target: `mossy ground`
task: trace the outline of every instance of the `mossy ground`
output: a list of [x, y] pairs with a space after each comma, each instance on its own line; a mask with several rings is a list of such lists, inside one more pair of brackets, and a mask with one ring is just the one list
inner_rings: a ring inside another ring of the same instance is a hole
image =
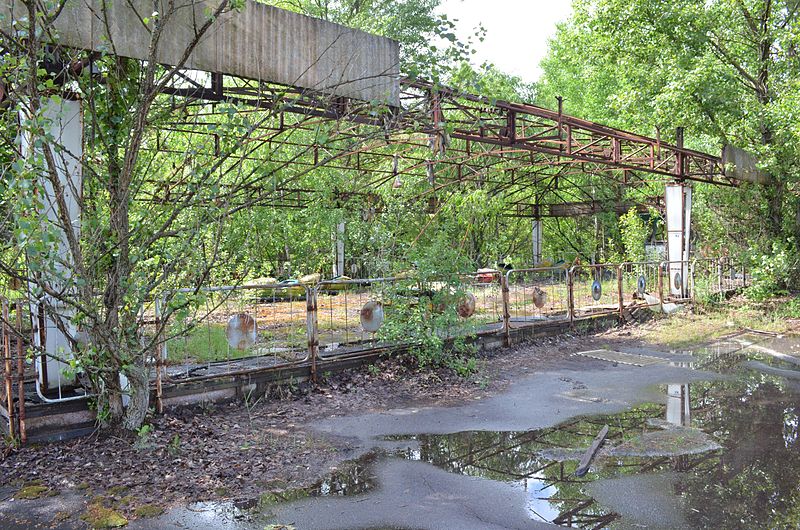
[[128, 523], [128, 520], [118, 512], [112, 509], [104, 507], [99, 503], [94, 502], [89, 504], [81, 518], [84, 521], [93, 529], [105, 529], [125, 527]]
[[15, 498], [19, 499], [30, 500], [37, 499], [46, 495], [49, 495], [50, 488], [42, 485], [36, 484], [28, 485], [23, 487], [16, 493]]

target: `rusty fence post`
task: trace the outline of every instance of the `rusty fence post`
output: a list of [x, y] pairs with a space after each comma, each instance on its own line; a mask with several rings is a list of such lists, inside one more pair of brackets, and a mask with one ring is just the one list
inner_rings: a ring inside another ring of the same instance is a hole
[[568, 270], [567, 275], [568, 299], [568, 309], [570, 326], [574, 326], [574, 311], [575, 307], [574, 292], [574, 272], [575, 268], [574, 266]]
[[7, 300], [2, 299], [2, 346], [4, 365], [4, 388], [9, 426], [9, 436], [13, 438], [16, 430], [13, 397], [12, 362], [10, 338], [9, 320], [9, 305]]
[[27, 440], [27, 436], [25, 422], [25, 402], [24, 379], [24, 350], [22, 336], [22, 301], [16, 301], [16, 318], [17, 330], [16, 334], [17, 346], [18, 407], [18, 417], [20, 440], [24, 444]]
[[618, 304], [619, 316], [620, 324], [624, 324], [624, 305], [623, 282], [623, 267], [621, 264], [617, 266], [618, 300]]
[[501, 273], [500, 278], [503, 312], [503, 328], [505, 347], [511, 347], [510, 322], [511, 318], [510, 313], [510, 292], [508, 276], [512, 271], [509, 271], [504, 274]]
[[306, 287], [307, 315], [307, 332], [308, 354], [311, 365], [311, 380], [315, 385], [317, 382], [317, 364], [319, 348], [318, 325], [317, 302], [317, 295], [318, 285], [313, 288]]
[[663, 305], [664, 301], [663, 290], [663, 281], [664, 265], [666, 264], [668, 268], [669, 266], [668, 262], [660, 262], [658, 266], [658, 293], [659, 303]]
[[157, 331], [156, 346], [156, 357], [155, 361], [156, 367], [156, 410], [158, 414], [163, 414], [164, 410], [163, 401], [163, 378], [162, 373], [164, 366], [164, 354], [165, 350], [164, 333], [164, 322], [162, 318], [162, 296], [155, 299], [155, 322]]

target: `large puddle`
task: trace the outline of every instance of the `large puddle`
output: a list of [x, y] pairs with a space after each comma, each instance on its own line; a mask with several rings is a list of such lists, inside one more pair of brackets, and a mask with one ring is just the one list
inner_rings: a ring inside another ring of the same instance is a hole
[[[667, 404], [646, 404], [619, 414], [576, 418], [552, 428], [526, 432], [471, 432], [386, 438], [400, 449], [386, 453], [373, 453], [348, 465], [308, 490], [266, 493], [254, 506], [263, 513], [282, 503], [305, 497], [364, 496], [380, 486], [373, 473], [376, 463], [396, 458], [428, 463], [451, 474], [479, 477], [510, 484], [524, 492], [525, 510], [531, 520], [578, 528], [654, 527], [737, 528], [797, 528], [800, 523], [800, 490], [797, 478], [800, 468], [799, 428], [800, 361], [791, 356], [798, 344], [752, 334], [739, 336], [693, 353], [689, 367], [714, 371], [728, 376], [719, 381], [663, 386]], [[608, 425], [606, 441], [594, 459], [589, 473], [579, 479], [575, 474], [579, 461], [599, 431]]]

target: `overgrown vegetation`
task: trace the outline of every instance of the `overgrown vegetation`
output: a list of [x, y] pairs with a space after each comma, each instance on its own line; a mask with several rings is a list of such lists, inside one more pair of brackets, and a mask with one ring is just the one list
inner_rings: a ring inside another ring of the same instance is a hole
[[[58, 47], [52, 24], [61, 12], [61, 2], [21, 0], [14, 31], [0, 32], [0, 173], [0, 296], [24, 294], [56, 317], [73, 353], [72, 369], [88, 376], [101, 418], [135, 431], [148, 410], [148, 365], [163, 337], [184, 336], [170, 355], [203, 361], [230, 355], [220, 327], [196, 327], [208, 299], [198, 291], [208, 284], [240, 284], [255, 278], [294, 279], [311, 272], [329, 276], [334, 264], [331, 241], [342, 237], [348, 256], [344, 274], [364, 278], [413, 271], [386, 295], [387, 324], [379, 338], [408, 343], [420, 366], [448, 366], [464, 374], [474, 369], [468, 338], [475, 328], [454, 309], [466, 294], [462, 274], [480, 267], [531, 265], [530, 220], [516, 216], [498, 181], [511, 170], [485, 163], [479, 151], [457, 166], [444, 159], [455, 123], [440, 123], [408, 145], [392, 144], [384, 127], [369, 127], [350, 120], [346, 110], [339, 121], [288, 112], [306, 96], [269, 83], [252, 83], [266, 103], [255, 108], [234, 100], [212, 102], [168, 96], [163, 89], [173, 83], [211, 83], [206, 73], [193, 80], [156, 59], [165, 21], [176, 13], [155, 13], [140, 20], [151, 40], [149, 61], [115, 57], [112, 44], [92, 54]], [[533, 87], [488, 65], [468, 65], [474, 43], [483, 37], [481, 27], [465, 43], [455, 37], [454, 22], [436, 13], [440, 0], [273, 0], [269, 3], [399, 40], [402, 73], [500, 100], [536, 101], [549, 108], [563, 95], [564, 112], [673, 141], [677, 127], [687, 127], [688, 146], [716, 154], [726, 142], [755, 152], [769, 177], [765, 185], [746, 184], [734, 189], [695, 185], [693, 246], [697, 255], [750, 258], [753, 284], [746, 294], [754, 303], [793, 292], [797, 286], [800, 216], [797, 109], [800, 103], [798, 6], [790, 0], [677, 0], [576, 0], [572, 18], [561, 26], [543, 63], [543, 79]], [[590, 202], [605, 206], [634, 205], [629, 212], [544, 219], [544, 255], [555, 262], [644, 261], [644, 242], [666, 238], [659, 212], [640, 208], [663, 194], [662, 184], [623, 185], [621, 181], [579, 171], [539, 175], [519, 167], [513, 178], [531, 178], [527, 201]], [[84, 156], [76, 157], [48, 131], [59, 118], [52, 113], [72, 94], [79, 96], [86, 140]], [[63, 186], [59, 171], [78, 164], [83, 176], [78, 218], [67, 204], [48, 204], [38, 189]], [[220, 0], [199, 19], [187, 54], [223, 13], [243, 8], [243, 1]], [[395, 112], [379, 102], [366, 102], [362, 112], [390, 126]], [[283, 190], [319, 190], [301, 209]], [[162, 329], [143, 331], [152, 317], [156, 298], [162, 302]], [[402, 177], [396, 168], [417, 165], [425, 176]], [[225, 88], [244, 89], [246, 81], [224, 78]], [[339, 104], [317, 93], [321, 106]], [[125, 410], [123, 393], [133, 399]], [[360, 156], [377, 149], [381, 156]]]

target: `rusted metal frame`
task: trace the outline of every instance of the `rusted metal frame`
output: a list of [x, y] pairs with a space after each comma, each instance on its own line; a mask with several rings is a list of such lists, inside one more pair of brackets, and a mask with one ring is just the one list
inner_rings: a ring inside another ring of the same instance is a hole
[[[255, 108], [276, 110], [289, 113], [334, 120], [345, 119], [349, 121], [363, 125], [369, 125], [378, 127], [383, 126], [385, 122], [378, 118], [373, 118], [366, 114], [357, 114], [349, 115], [345, 118], [338, 113], [341, 111], [334, 107], [327, 106], [323, 107], [305, 106], [298, 102], [292, 104], [280, 103], [281, 100], [257, 98], [245, 98], [228, 95], [224, 95], [219, 99], [209, 99], [203, 96], [203, 100], [230, 103], [236, 105], [247, 105]], [[162, 92], [168, 95], [176, 95], [180, 96], [183, 94], [173, 94], [173, 90], [166, 89]], [[184, 93], [183, 97], [198, 97], [196, 96], [186, 96]]]
[[[203, 321], [211, 316], [211, 314], [230, 298], [232, 294], [238, 291], [268, 290], [289, 291], [301, 287], [305, 290], [309, 287], [303, 284], [287, 285], [283, 285], [277, 284], [239, 285], [230, 285], [216, 286], [196, 288], [185, 288], [177, 289], [163, 293], [162, 298], [164, 304], [168, 297], [176, 293], [190, 293], [195, 294], [199, 291], [205, 293], [221, 293], [229, 295], [211, 309], [207, 309], [205, 314], [197, 320], [200, 322]], [[310, 360], [308, 356], [306, 358], [279, 365], [284, 367], [297, 365]], [[211, 378], [230, 375], [230, 371], [224, 374], [216, 374]], [[163, 344], [166, 352], [166, 341], [173, 337], [167, 337]], [[166, 381], [172, 381], [168, 377]], [[243, 373], [247, 373], [246, 369]]]
[[23, 443], [27, 442], [25, 400], [24, 377], [25, 373], [24, 366], [24, 348], [22, 336], [22, 301], [16, 301], [16, 319], [17, 331], [16, 335], [17, 351], [17, 372], [18, 394], [17, 405], [18, 403], [18, 421], [20, 441]]
[[12, 354], [11, 349], [9, 324], [9, 302], [4, 299], [0, 299], [2, 306], [2, 336], [4, 369], [4, 377], [6, 404], [9, 426], [9, 437], [14, 438], [16, 431], [16, 419], [13, 395]]
[[[576, 126], [586, 131], [631, 142], [650, 144], [658, 143], [657, 153], [660, 152], [661, 145], [659, 140], [652, 139], [647, 137], [613, 129], [600, 125], [570, 117], [562, 117], [563, 121], [570, 124], [573, 128]], [[528, 113], [545, 118], [553, 119], [558, 122], [558, 114], [544, 109], [526, 105], [513, 105], [502, 102], [498, 102], [494, 106], [499, 109], [512, 110], [522, 113]], [[708, 155], [678, 147], [666, 146], [674, 152], [679, 152], [682, 158], [687, 158], [698, 157], [707, 160], [715, 160]], [[456, 96], [475, 102], [480, 101], [481, 98], [462, 95]], [[484, 99], [483, 103], [491, 104]]]
[[645, 151], [649, 151], [652, 147], [651, 145], [642, 145], [637, 147], [632, 151], [627, 153], [623, 153], [621, 147], [620, 156], [622, 161], [631, 160], [637, 160], [643, 163], [653, 164], [652, 156], [645, 156], [638, 159], [634, 158], [637, 155]]
[[[614, 147], [613, 145], [616, 139], [612, 137], [592, 135], [588, 139], [590, 143], [582, 144], [576, 144], [577, 149], [573, 149], [571, 155], [574, 156], [583, 153], [594, 158], [595, 157], [602, 160], [609, 160], [618, 164], [619, 160], [613, 160]], [[604, 142], [610, 142], [612, 143], [610, 156], [606, 154], [609, 150], [601, 145]], [[590, 150], [597, 146], [601, 146], [601, 150]]]
[[[446, 90], [437, 93], [449, 94], [453, 98], [457, 97], [470, 101], [484, 104], [483, 112], [489, 109], [496, 110], [511, 110], [516, 113], [520, 111], [546, 119], [553, 119], [553, 112], [527, 105], [501, 103], [493, 104], [484, 98], [460, 94], [450, 93]], [[645, 142], [654, 140], [641, 136], [622, 132], [593, 123], [561, 116], [562, 124], [566, 121], [572, 130], [575, 125], [590, 132], [596, 132], [635, 142]], [[339, 112], [318, 112], [305, 108], [300, 112], [333, 119], [342, 118]], [[467, 115], [477, 118], [474, 113], [468, 111], [466, 106], [462, 104], [454, 104], [453, 106]], [[694, 154], [686, 150], [681, 150], [681, 158]], [[482, 136], [486, 137], [484, 132], [489, 128], [487, 123], [482, 128]], [[373, 120], [367, 120], [365, 124], [380, 125]], [[420, 88], [430, 88], [432, 85], [416, 84]], [[573, 139], [568, 144], [567, 152], [572, 150]], [[349, 120], [360, 121], [357, 116], [349, 116]], [[709, 176], [698, 177], [699, 180], [707, 180]], [[243, 101], [248, 104], [254, 105], [254, 101]], [[656, 165], [649, 163], [645, 169], [651, 169], [650, 165]], [[288, 108], [291, 113], [298, 109]], [[702, 158], [712, 160], [707, 155]], [[640, 167], [635, 167], [631, 169], [643, 169]]]
[[[595, 157], [587, 155], [575, 154], [574, 152], [570, 156], [577, 161], [613, 165], [614, 167], [609, 169], [627, 169], [633, 171], [646, 171], [650, 173], [662, 175], [666, 177], [674, 177], [674, 173], [668, 171], [656, 170], [649, 170], [649, 168], [638, 165], [623, 163], [614, 163], [603, 157]], [[468, 140], [499, 145], [506, 145], [501, 141], [486, 137], [478, 137], [474, 135], [467, 135], [456, 131], [451, 134], [451, 138], [464, 140]], [[558, 155], [559, 152], [549, 148], [528, 144], [520, 144], [518, 143], [514, 146], [535, 152], [552, 155]], [[711, 182], [706, 178], [686, 175], [684, 179], [702, 182]], [[721, 183], [714, 181], [715, 185]]]

